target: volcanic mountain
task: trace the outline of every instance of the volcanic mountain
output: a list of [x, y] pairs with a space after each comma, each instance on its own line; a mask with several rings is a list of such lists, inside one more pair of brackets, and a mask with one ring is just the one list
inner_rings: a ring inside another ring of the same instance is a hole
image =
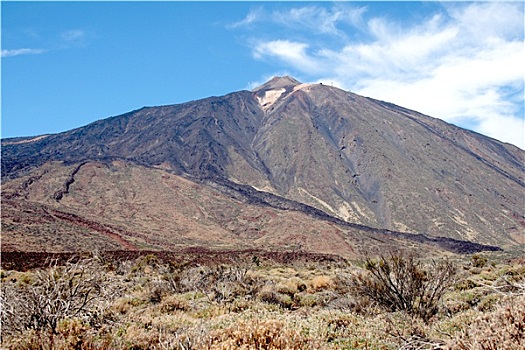
[[513, 249], [524, 243], [525, 225], [525, 152], [518, 148], [411, 110], [322, 84], [303, 84], [290, 77], [276, 77], [256, 89], [174, 105], [142, 108], [125, 114], [101, 120], [80, 128], [58, 134], [2, 140], [2, 250], [69, 251], [83, 249], [171, 249], [201, 245], [217, 249], [236, 248], [299, 249], [350, 256], [367, 250], [390, 246], [439, 247], [455, 251], [489, 248], [467, 242]]

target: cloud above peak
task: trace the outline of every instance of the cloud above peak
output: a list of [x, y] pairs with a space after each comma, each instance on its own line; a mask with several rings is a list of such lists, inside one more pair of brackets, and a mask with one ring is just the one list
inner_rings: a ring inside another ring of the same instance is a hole
[[275, 11], [272, 14], [272, 18], [275, 23], [297, 29], [307, 29], [312, 30], [320, 34], [326, 34], [344, 37], [347, 34], [338, 26], [342, 25], [359, 26], [362, 21], [362, 16], [366, 9], [365, 7], [350, 7], [339, 4], [331, 8], [327, 8], [313, 5], [295, 8], [283, 12]]
[[[301, 30], [301, 34], [265, 30], [263, 39], [252, 40], [251, 48], [254, 59], [274, 61], [277, 69], [298, 72], [303, 80], [317, 81], [322, 80], [337, 82], [340, 87], [368, 96], [395, 103], [469, 128], [487, 135], [525, 148], [523, 111], [524, 97], [523, 90], [525, 53], [523, 5], [519, 3], [445, 3], [413, 20], [402, 17], [386, 16], [361, 8], [325, 7], [310, 5], [273, 12], [268, 20], [274, 25]], [[335, 39], [317, 40], [315, 34], [331, 34]], [[262, 24], [265, 19], [259, 16], [257, 23]], [[278, 37], [270, 38], [273, 32]]]
[[277, 59], [285, 63], [293, 66], [302, 71], [311, 73], [315, 72], [319, 72], [322, 66], [319, 65], [318, 59], [311, 57], [307, 51], [309, 45], [305, 43], [296, 42], [285, 40], [274, 40], [272, 41], [268, 41], [262, 42], [256, 45], [253, 50], [253, 54], [254, 58], [259, 59], [272, 58]]
[[316, 34], [324, 34], [344, 37], [346, 34], [339, 26], [354, 26], [359, 27], [362, 23], [362, 16], [366, 11], [366, 7], [355, 7], [342, 4], [337, 4], [329, 8], [317, 5], [309, 5], [302, 7], [293, 7], [286, 10], [265, 11], [263, 7], [259, 7], [250, 11], [244, 19], [226, 26], [229, 28], [254, 28], [256, 24], [269, 23], [275, 26], [284, 27], [292, 30], [299, 31], [306, 30]]

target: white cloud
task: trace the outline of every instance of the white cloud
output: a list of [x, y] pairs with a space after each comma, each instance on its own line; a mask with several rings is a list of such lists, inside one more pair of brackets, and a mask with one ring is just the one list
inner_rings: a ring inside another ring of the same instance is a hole
[[261, 7], [252, 10], [247, 14], [245, 18], [237, 22], [226, 25], [227, 28], [232, 29], [244, 27], [249, 27], [258, 22], [268, 22], [272, 24], [286, 27], [297, 30], [309, 30], [319, 34], [326, 34], [340, 36], [345, 36], [345, 32], [337, 27], [340, 24], [359, 26], [362, 24], [362, 16], [366, 11], [366, 7], [353, 7], [341, 4], [337, 4], [330, 9], [324, 7], [312, 5], [301, 7], [295, 7], [285, 11], [277, 10], [270, 13], [266, 11]]
[[455, 22], [468, 37], [480, 41], [494, 37], [510, 37], [518, 38], [523, 36], [523, 4], [517, 3], [491, 2], [480, 4], [473, 4], [469, 6], [465, 6], [451, 5], [447, 6], [448, 12]]
[[[277, 60], [287, 68], [302, 72], [313, 80], [330, 81], [343, 88], [365, 95], [395, 103], [447, 121], [467, 126], [479, 132], [516, 145], [525, 149], [523, 111], [523, 90], [525, 70], [525, 45], [523, 30], [523, 6], [519, 3], [473, 3], [445, 4], [441, 11], [429, 15], [427, 19], [413, 24], [397, 22], [381, 17], [374, 17], [362, 22], [362, 28], [371, 40], [356, 42], [347, 40], [337, 49], [328, 49], [329, 43], [323, 44], [306, 41], [271, 40], [257, 43], [253, 48], [254, 57], [258, 59], [271, 58]], [[290, 23], [299, 23], [302, 15], [305, 28], [313, 29], [314, 5], [287, 11]], [[338, 34], [337, 24], [340, 19], [335, 10], [319, 12], [318, 18], [326, 18], [326, 24], [318, 20], [320, 30], [333, 34]]]
[[5, 49], [1, 50], [1, 56], [2, 58], [22, 55], [35, 54], [40, 54], [45, 52], [45, 50], [41, 49], [21, 48], [23, 49], [14, 49], [8, 50], [10, 49]]
[[340, 4], [330, 9], [323, 7], [311, 5], [306, 7], [294, 8], [284, 12], [278, 11], [273, 12], [272, 17], [273, 21], [282, 25], [295, 28], [304, 28], [312, 30], [318, 33], [328, 34], [340, 36], [345, 36], [345, 33], [337, 27], [338, 24], [343, 23], [356, 26], [361, 24], [363, 14], [367, 9], [363, 7], [358, 8], [345, 6]]
[[524, 142], [525, 124], [522, 119], [507, 115], [497, 115], [490, 118], [485, 118], [480, 121], [476, 129], [483, 134], [500, 140], [503, 134], [505, 137], [505, 141], [521, 147], [523, 149]]
[[295, 66], [299, 69], [310, 73], [319, 71], [320, 67], [316, 59], [309, 56], [307, 52], [309, 45], [307, 44], [285, 40], [275, 40], [273, 41], [263, 42], [257, 45], [253, 50], [253, 54], [256, 59], [262, 59], [265, 57], [271, 57], [276, 58], [287, 63]]

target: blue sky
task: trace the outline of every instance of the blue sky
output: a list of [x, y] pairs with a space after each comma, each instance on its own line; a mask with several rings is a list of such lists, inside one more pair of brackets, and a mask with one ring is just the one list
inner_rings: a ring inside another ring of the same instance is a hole
[[276, 75], [291, 75], [303, 82], [325, 82], [367, 96], [395, 103], [525, 148], [524, 133], [524, 6], [523, 2], [295, 2], [1, 2], [2, 137], [28, 136], [65, 131], [98, 120], [146, 106], [173, 104], [255, 87]]

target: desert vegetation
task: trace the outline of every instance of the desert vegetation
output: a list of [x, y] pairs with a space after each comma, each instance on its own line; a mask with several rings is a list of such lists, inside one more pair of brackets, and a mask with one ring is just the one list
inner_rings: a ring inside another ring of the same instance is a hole
[[42, 267], [21, 271], [11, 268], [1, 270], [1, 348], [6, 349], [411, 349], [522, 349], [525, 345], [525, 259], [510, 259], [488, 254], [432, 260], [394, 252], [385, 255], [352, 262], [336, 259], [309, 259], [304, 255], [296, 259], [280, 260], [267, 255], [244, 255], [228, 261], [228, 255], [214, 261], [180, 261], [156, 254], [140, 255], [128, 258], [98, 253], [66, 260], [51, 259]]

